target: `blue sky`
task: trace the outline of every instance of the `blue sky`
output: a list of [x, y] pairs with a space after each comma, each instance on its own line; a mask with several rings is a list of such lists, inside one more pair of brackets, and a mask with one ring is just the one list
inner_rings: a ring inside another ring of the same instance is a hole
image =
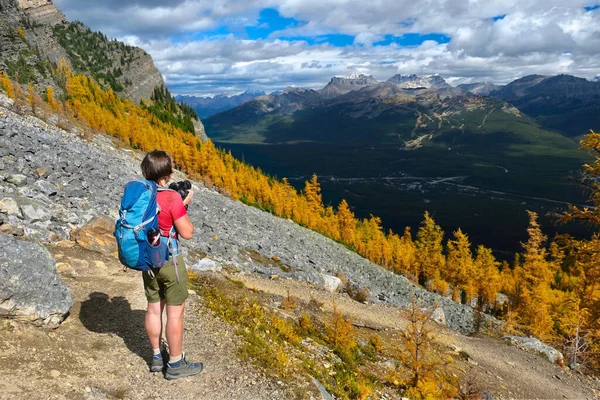
[[359, 72], [373, 75], [376, 79], [385, 80], [395, 74], [440, 74], [453, 84], [487, 80], [503, 83], [530, 73], [545, 74], [569, 73], [588, 78], [600, 74], [600, 3], [583, 0], [469, 0], [375, 0], [368, 2], [356, 0], [214, 0], [210, 2], [193, 0], [109, 0], [91, 3], [75, 0], [55, 0], [69, 20], [79, 20], [111, 37], [142, 47], [152, 55], [167, 84], [175, 93], [203, 95], [240, 92], [247, 89], [278, 90], [288, 85], [321, 88], [333, 77]]

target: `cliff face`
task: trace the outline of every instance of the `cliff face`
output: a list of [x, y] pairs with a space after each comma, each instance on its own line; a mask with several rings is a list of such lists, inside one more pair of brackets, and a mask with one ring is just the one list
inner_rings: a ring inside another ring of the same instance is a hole
[[322, 96], [327, 99], [333, 98], [349, 92], [358, 90], [365, 87], [370, 86], [377, 85], [379, 82], [370, 75], [359, 74], [361, 75], [353, 75], [346, 77], [333, 77], [328, 85], [320, 91]]
[[132, 99], [137, 103], [142, 99], [149, 99], [151, 94], [155, 87], [164, 85], [162, 75], [154, 65], [152, 57], [142, 49], [135, 47], [133, 51], [133, 57], [131, 62], [127, 67], [122, 69], [123, 75], [122, 80], [126, 83], [124, 91], [125, 96]]
[[103, 34], [94, 32], [80, 23], [67, 23], [63, 13], [49, 0], [0, 0], [0, 71], [4, 71], [14, 80], [18, 72], [20, 84], [33, 83], [40, 91], [49, 85], [54, 86], [58, 94], [63, 90], [52, 78], [51, 65], [65, 58], [75, 73], [83, 73], [91, 77], [106, 89], [111, 88], [116, 92], [137, 102], [142, 99], [149, 99], [154, 88], [163, 84], [162, 76], [153, 63], [151, 56], [141, 49], [108, 40]]
[[51, 0], [17, 0], [19, 8], [20, 8], [33, 20], [40, 24], [53, 25], [60, 23], [64, 23], [66, 20], [64, 14], [53, 4]]

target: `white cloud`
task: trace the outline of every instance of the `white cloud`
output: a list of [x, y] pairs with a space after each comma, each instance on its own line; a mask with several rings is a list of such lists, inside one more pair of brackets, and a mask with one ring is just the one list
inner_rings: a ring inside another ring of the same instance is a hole
[[[151, 54], [175, 93], [211, 93], [239, 91], [249, 88], [261, 88], [267, 91], [292, 85], [318, 88], [324, 86], [332, 76], [358, 72], [372, 73], [377, 79], [385, 80], [395, 73], [438, 73], [456, 83], [488, 79], [500, 84], [531, 73], [546, 74], [568, 73], [591, 78], [600, 73], [600, 10], [586, 12], [584, 7], [595, 5], [589, 0], [481, 0], [374, 0], [367, 2], [363, 0], [217, 0], [212, 2], [185, 0], [128, 0], [87, 3], [73, 0], [56, 0], [69, 19], [78, 19], [108, 34], [144, 48]], [[283, 16], [305, 22], [298, 27], [272, 33], [266, 40], [248, 40], [244, 38], [244, 26], [257, 25], [259, 12], [266, 7], [276, 8]], [[430, 40], [418, 46], [404, 47], [393, 44], [386, 46], [372, 46], [385, 35], [401, 35], [408, 32], [424, 34], [443, 33], [452, 39], [445, 45]], [[354, 45], [344, 47], [277, 40], [278, 37], [303, 36], [311, 37], [338, 33], [354, 36]], [[212, 35], [212, 31], [225, 25], [232, 34]]]

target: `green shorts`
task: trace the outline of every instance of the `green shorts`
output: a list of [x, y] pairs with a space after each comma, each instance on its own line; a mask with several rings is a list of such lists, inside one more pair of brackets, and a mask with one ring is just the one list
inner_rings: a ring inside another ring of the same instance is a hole
[[155, 303], [162, 300], [166, 300], [167, 305], [180, 305], [184, 303], [188, 296], [187, 284], [188, 280], [187, 272], [182, 255], [177, 256], [177, 265], [179, 276], [179, 282], [178, 284], [172, 257], [161, 269], [154, 270], [155, 277], [153, 280], [148, 272], [143, 272], [143, 278], [146, 297], [149, 303]]

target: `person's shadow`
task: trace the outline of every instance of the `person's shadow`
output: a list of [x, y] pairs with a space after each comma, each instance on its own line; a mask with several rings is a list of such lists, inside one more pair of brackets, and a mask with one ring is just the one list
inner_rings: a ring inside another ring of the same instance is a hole
[[88, 330], [98, 333], [112, 333], [121, 337], [128, 349], [146, 361], [148, 361], [151, 351], [149, 343], [146, 334], [144, 321], [145, 317], [145, 310], [132, 310], [129, 301], [125, 298], [120, 296], [116, 296], [110, 299], [108, 295], [100, 292], [95, 292], [90, 294], [88, 299], [82, 302], [81, 306], [80, 317], [81, 322]]

